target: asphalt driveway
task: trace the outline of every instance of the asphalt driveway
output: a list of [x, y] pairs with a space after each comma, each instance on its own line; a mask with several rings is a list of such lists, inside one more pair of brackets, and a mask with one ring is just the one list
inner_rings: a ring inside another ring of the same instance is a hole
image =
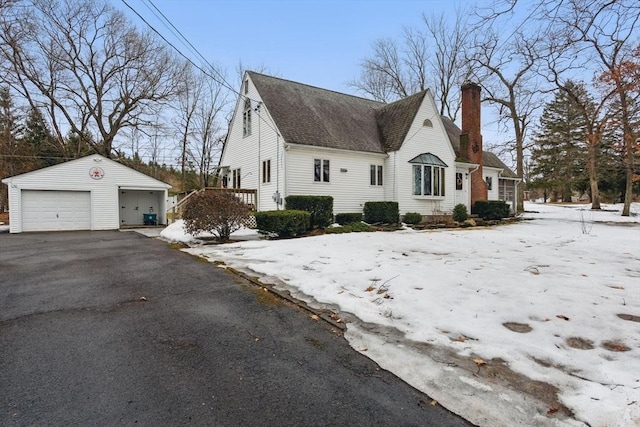
[[322, 425], [341, 426], [466, 426], [470, 425], [432, 402], [430, 398], [413, 389], [349, 347], [339, 331], [218, 268], [169, 247], [166, 243], [129, 232], [98, 232], [41, 233], [14, 235], [0, 234], [0, 425], [101, 425], [318, 426]]

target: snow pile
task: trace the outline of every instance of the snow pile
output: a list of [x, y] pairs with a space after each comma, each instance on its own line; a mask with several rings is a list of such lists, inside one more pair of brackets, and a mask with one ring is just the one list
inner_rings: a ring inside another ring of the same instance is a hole
[[[188, 234], [184, 229], [184, 220], [178, 220], [162, 230], [161, 237], [166, 240], [186, 244], [190, 244], [199, 243], [202, 239], [206, 239], [210, 240], [216, 237], [212, 234], [207, 232], [199, 234], [195, 236]], [[244, 227], [231, 234], [231, 240], [249, 240], [253, 238], [258, 238], [258, 234], [256, 230], [245, 228]]]
[[[390, 344], [374, 330], [365, 331], [360, 325], [373, 324], [380, 330], [398, 330], [407, 342], [425, 343], [469, 357], [504, 360], [512, 370], [559, 388], [559, 400], [573, 412], [576, 419], [594, 426], [638, 425], [640, 418], [640, 234], [639, 204], [634, 204], [635, 217], [621, 218], [618, 212], [591, 212], [572, 206], [526, 205], [528, 221], [501, 227], [437, 231], [412, 231], [340, 234], [279, 241], [255, 241], [187, 249], [191, 253], [222, 261], [238, 269], [248, 269], [289, 289], [297, 297], [319, 307], [326, 307], [355, 316], [360, 321], [350, 325], [346, 336], [354, 347], [472, 422], [487, 425], [498, 422], [548, 425], [551, 420], [542, 413], [537, 420], [522, 421], [526, 410], [513, 402], [514, 396], [481, 399], [470, 395], [463, 406], [446, 397], [447, 390], [437, 384], [457, 376], [458, 394], [498, 393], [498, 388], [480, 383], [481, 379], [461, 376], [442, 368], [422, 361], [410, 346]], [[505, 401], [514, 407], [511, 414], [504, 414]], [[440, 370], [434, 379], [434, 369]]]

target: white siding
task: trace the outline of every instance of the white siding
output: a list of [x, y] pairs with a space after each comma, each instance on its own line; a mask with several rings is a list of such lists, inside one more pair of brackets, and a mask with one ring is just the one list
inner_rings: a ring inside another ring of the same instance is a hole
[[[431, 215], [436, 210], [451, 212], [455, 204], [455, 155], [431, 95], [428, 92], [408, 132], [402, 147], [388, 159], [394, 166], [397, 183], [390, 182], [391, 185], [396, 184], [392, 194], [399, 204], [400, 215], [403, 215], [408, 212], [416, 212], [426, 215]], [[413, 187], [412, 166], [408, 161], [423, 153], [433, 153], [449, 166], [445, 170], [445, 197], [416, 196], [412, 194]], [[433, 127], [424, 127], [423, 123], [426, 118], [432, 122]]]
[[[78, 191], [91, 192], [91, 230], [119, 229], [119, 217], [120, 209], [118, 197], [119, 187], [131, 189], [158, 191], [162, 193], [161, 202], [162, 206], [158, 214], [158, 223], [166, 223], [165, 210], [166, 191], [170, 186], [157, 180], [111, 160], [98, 155], [94, 155], [5, 179], [3, 183], [8, 184], [9, 194], [10, 216], [10, 233], [22, 232], [22, 190], [59, 191]], [[93, 167], [102, 169], [103, 173], [102, 179], [92, 179], [89, 174]]]
[[[286, 187], [287, 195], [328, 195], [334, 198], [334, 213], [361, 212], [366, 201], [385, 201], [385, 186], [370, 185], [370, 168], [371, 164], [382, 165], [386, 168], [385, 155], [378, 154], [314, 148], [303, 146], [292, 146], [286, 150], [287, 168]], [[330, 182], [314, 182], [314, 159], [330, 160]]]
[[[277, 206], [273, 199], [274, 192], [278, 191], [283, 194], [284, 159], [283, 140], [279, 135], [277, 128], [253, 83], [249, 81], [247, 97], [251, 99], [252, 107], [251, 134], [243, 137], [243, 114], [245, 98], [240, 96], [237, 101], [236, 108], [230, 126], [229, 135], [220, 162], [220, 167], [228, 167], [229, 171], [240, 168], [241, 174], [241, 188], [257, 190], [257, 210], [276, 210]], [[266, 160], [271, 160], [271, 181], [267, 183], [262, 183], [262, 162]], [[259, 112], [254, 110], [261, 102]], [[229, 175], [229, 186], [231, 186], [231, 175]]]
[[487, 200], [499, 200], [499, 174], [502, 169], [498, 169], [487, 167], [483, 167], [483, 178], [486, 183], [488, 177], [490, 177], [492, 182], [492, 189], [488, 191]]

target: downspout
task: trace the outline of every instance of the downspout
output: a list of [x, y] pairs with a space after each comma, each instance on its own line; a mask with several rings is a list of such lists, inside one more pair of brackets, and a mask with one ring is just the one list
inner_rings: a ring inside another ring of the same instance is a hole
[[481, 165], [477, 164], [474, 169], [469, 171], [469, 185], [468, 190], [469, 188], [468, 197], [468, 204], [470, 212], [473, 207], [472, 205], [471, 207], [471, 199], [473, 190], [472, 187], [472, 181], [471, 174], [479, 170], [480, 166]]
[[[280, 163], [279, 138], [280, 136], [278, 132], [276, 132], [276, 147], [277, 151], [276, 160], [276, 194], [280, 197], [279, 187], [280, 175]], [[276, 210], [280, 210], [280, 202], [279, 204], [277, 199], [276, 202]], [[284, 182], [284, 177], [283, 179], [283, 184]]]
[[[287, 177], [286, 156], [286, 152], [288, 151], [289, 147], [283, 140], [283, 167], [284, 171], [283, 178], [283, 196], [287, 194], [288, 194], [287, 185], [288, 182]], [[283, 199], [284, 201], [284, 196]]]
[[261, 180], [261, 166], [262, 168], [261, 161], [261, 130], [260, 121], [261, 123], [260, 109], [262, 102], [258, 102], [257, 107], [256, 105], [255, 111], [258, 117], [258, 169], [256, 191], [256, 211], [260, 211]]

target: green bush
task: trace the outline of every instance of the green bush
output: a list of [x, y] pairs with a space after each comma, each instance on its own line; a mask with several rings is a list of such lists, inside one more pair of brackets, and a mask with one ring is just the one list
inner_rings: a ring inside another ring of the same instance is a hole
[[479, 200], [474, 203], [472, 209], [472, 213], [477, 215], [483, 219], [488, 220], [498, 220], [509, 216], [509, 205], [505, 201], [497, 200]]
[[468, 217], [468, 212], [465, 204], [457, 204], [454, 208], [452, 216], [453, 220], [457, 222], [464, 222]]
[[291, 195], [285, 198], [286, 205], [285, 206], [287, 210], [300, 210], [309, 212], [311, 215], [311, 227], [324, 228], [331, 224], [333, 219], [333, 197], [327, 196]]
[[296, 236], [311, 229], [310, 222], [311, 215], [309, 212], [300, 210], [282, 210], [280, 211], [264, 211], [255, 213], [255, 217], [258, 230], [264, 232], [275, 233], [282, 237]]
[[380, 223], [395, 224], [399, 223], [399, 210], [398, 203], [396, 202], [374, 201], [376, 202], [366, 202], [364, 206], [364, 221], [371, 224]]
[[349, 224], [352, 223], [361, 222], [362, 220], [362, 213], [338, 213], [335, 217], [335, 222], [341, 225]]
[[347, 226], [353, 232], [370, 232], [375, 231], [374, 229], [367, 224], [360, 221], [361, 222], [350, 223], [352, 224], [347, 224], [346, 228]]
[[185, 230], [190, 234], [197, 235], [203, 232], [211, 232], [220, 243], [229, 240], [231, 233], [240, 229], [247, 221], [251, 214], [251, 210], [249, 206], [230, 192], [216, 191], [206, 191], [192, 195], [184, 207], [182, 215]]
[[367, 224], [362, 222], [356, 222], [348, 224], [338, 227], [331, 227], [325, 229], [325, 233], [330, 234], [338, 234], [354, 232], [371, 232], [375, 230]]
[[404, 223], [409, 224], [418, 224], [423, 221], [422, 220], [422, 216], [420, 213], [414, 212], [407, 212], [404, 217]]

